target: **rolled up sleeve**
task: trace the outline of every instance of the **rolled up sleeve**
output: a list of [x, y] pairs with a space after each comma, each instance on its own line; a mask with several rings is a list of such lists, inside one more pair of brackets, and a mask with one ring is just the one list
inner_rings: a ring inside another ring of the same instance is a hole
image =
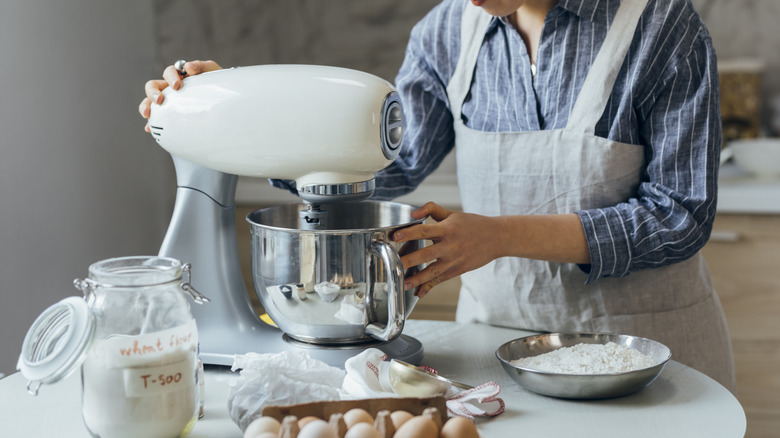
[[643, 127], [640, 133], [648, 151], [646, 171], [635, 197], [613, 207], [578, 211], [588, 243], [592, 264], [579, 266], [588, 274], [587, 284], [603, 277], [621, 277], [642, 269], [656, 268], [685, 260], [696, 254], [709, 239], [716, 210], [717, 188], [721, 134], [717, 69], [714, 51], [706, 31], [702, 30], [687, 55], [665, 68], [668, 73], [650, 92], [646, 101], [638, 103], [638, 116]]

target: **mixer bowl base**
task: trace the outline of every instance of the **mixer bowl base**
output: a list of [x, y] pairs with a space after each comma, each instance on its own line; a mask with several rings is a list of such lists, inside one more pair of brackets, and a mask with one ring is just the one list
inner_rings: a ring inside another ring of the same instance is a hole
[[306, 351], [314, 358], [322, 361], [332, 366], [343, 368], [346, 360], [369, 348], [375, 348], [382, 351], [391, 359], [396, 359], [417, 365], [421, 364], [424, 353], [422, 343], [415, 338], [403, 334], [393, 340], [385, 342], [371, 341], [363, 343], [346, 345], [336, 344], [331, 345], [325, 344], [313, 344], [296, 340], [285, 334], [282, 338], [291, 349], [300, 349]]

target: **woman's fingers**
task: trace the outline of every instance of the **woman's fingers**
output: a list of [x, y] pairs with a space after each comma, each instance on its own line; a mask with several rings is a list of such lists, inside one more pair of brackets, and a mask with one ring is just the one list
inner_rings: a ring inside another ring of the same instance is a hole
[[211, 60], [203, 61], [198, 60], [194, 61], [190, 61], [184, 64], [184, 69], [187, 75], [191, 76], [211, 71], [219, 70], [223, 68], [217, 63]]
[[161, 91], [168, 87], [168, 84], [164, 79], [148, 80], [144, 86], [144, 90], [147, 98], [151, 101], [155, 103], [160, 103], [159, 99], [161, 96]]
[[221, 66], [215, 62], [210, 60], [208, 61], [194, 60], [196, 61], [188, 61], [183, 65], [184, 75], [183, 75], [172, 65], [166, 68], [163, 73], [163, 77], [174, 90], [180, 89], [182, 85], [183, 77], [192, 76], [207, 72], [221, 69]]
[[433, 240], [441, 236], [441, 230], [439, 224], [433, 223], [435, 224], [421, 224], [405, 228], [397, 231], [393, 233], [392, 238], [397, 243], [419, 240]]
[[152, 102], [159, 104], [162, 102], [162, 90], [168, 86], [167, 82], [163, 80], [150, 80], [145, 84], [144, 88], [146, 96], [139, 105], [139, 112], [141, 116], [148, 119], [150, 116]]
[[182, 84], [183, 78], [172, 64], [164, 69], [162, 77], [163, 76], [164, 81], [173, 89], [176, 90], [180, 89]]
[[[435, 237], [434, 244], [424, 247], [412, 252], [402, 251], [401, 262], [402, 266], [415, 269], [407, 269], [404, 284], [406, 290], [417, 287], [416, 295], [422, 297], [434, 286], [453, 277], [458, 274], [450, 270], [455, 259], [446, 249], [451, 246], [444, 242], [436, 243], [439, 239]], [[409, 243], [424, 239], [416, 239], [416, 235], [439, 236], [435, 224], [430, 226], [416, 226], [421, 228], [411, 234], [412, 239]], [[415, 268], [428, 264], [421, 271]]]
[[496, 225], [494, 218], [466, 213], [454, 213], [434, 204], [427, 204], [418, 211], [428, 214], [433, 218], [439, 218], [441, 222], [417, 225], [397, 231], [393, 236], [395, 242], [408, 242], [420, 240], [431, 241], [430, 245], [413, 252], [402, 254], [401, 261], [403, 266], [408, 267], [429, 264], [426, 268], [405, 278], [405, 285], [408, 290], [416, 286], [418, 296], [423, 296], [433, 287], [460, 274], [483, 266], [500, 255], [499, 246], [501, 229]]
[[139, 106], [138, 110], [142, 117], [148, 119], [150, 115], [150, 111], [151, 101], [148, 97], [143, 99], [139, 105]]
[[424, 269], [420, 271], [413, 276], [405, 280], [405, 289], [410, 289], [417, 286], [416, 295], [421, 298], [425, 296], [433, 287], [456, 276], [450, 269], [448, 269], [443, 261], [437, 261], [430, 264]]
[[421, 219], [429, 216], [437, 222], [428, 225], [424, 223], [399, 230], [393, 233], [392, 240], [399, 243], [414, 240], [434, 240], [442, 235], [443, 231], [438, 223], [444, 220], [452, 214], [452, 212], [432, 202], [428, 202], [422, 207], [411, 213], [412, 217], [416, 219]]
[[[159, 79], [147, 81], [144, 87], [145, 91], [146, 97], [139, 105], [139, 113], [145, 118], [149, 118], [152, 104], [161, 104], [164, 99], [162, 91], [169, 86], [176, 90], [180, 89], [183, 84], [184, 77], [189, 76], [193, 76], [202, 73], [221, 69], [220, 65], [213, 61], [203, 61], [198, 60], [186, 62], [184, 66], [185, 75], [180, 74], [173, 65], [167, 66], [163, 72], [163, 79]], [[148, 125], [146, 129], [148, 133]]]
[[429, 216], [437, 221], [441, 221], [445, 219], [449, 216], [452, 212], [437, 204], [433, 202], [428, 202], [418, 209], [411, 213], [412, 217], [416, 219], [421, 219]]
[[424, 223], [401, 229], [394, 232], [391, 237], [393, 241], [399, 243], [417, 240], [435, 240], [443, 236], [445, 230], [440, 223], [436, 222], [437, 223]]
[[405, 267], [411, 267], [433, 262], [439, 259], [437, 256], [440, 250], [437, 245], [434, 244], [417, 250], [401, 257], [401, 264]]

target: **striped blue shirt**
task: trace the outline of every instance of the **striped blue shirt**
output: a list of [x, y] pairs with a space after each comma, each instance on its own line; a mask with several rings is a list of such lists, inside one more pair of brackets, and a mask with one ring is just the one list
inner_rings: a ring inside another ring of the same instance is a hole
[[[650, 0], [641, 18], [606, 109], [595, 129], [595, 135], [645, 148], [647, 166], [635, 197], [615, 206], [576, 212], [582, 220], [592, 260], [591, 265], [581, 267], [589, 274], [588, 283], [602, 277], [621, 277], [637, 270], [660, 267], [690, 258], [703, 247], [710, 235], [716, 207], [717, 176], [721, 134], [716, 59], [709, 34], [689, 0]], [[465, 124], [472, 129], [495, 132], [517, 132], [563, 128], [585, 78], [619, 6], [619, 0], [562, 0], [546, 17], [539, 45], [535, 75], [523, 39], [505, 18], [494, 18], [488, 29], [478, 56], [471, 92], [461, 109]], [[454, 147], [453, 122], [445, 90], [456, 65], [460, 49], [460, 22], [467, 0], [444, 0], [414, 27], [396, 83], [404, 105], [406, 129], [401, 155], [391, 166], [377, 175], [377, 198], [389, 199], [411, 192], [431, 173]]]

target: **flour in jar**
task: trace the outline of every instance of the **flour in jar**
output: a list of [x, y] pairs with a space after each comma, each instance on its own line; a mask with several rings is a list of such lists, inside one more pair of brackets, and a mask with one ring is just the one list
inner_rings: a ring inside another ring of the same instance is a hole
[[512, 364], [525, 368], [554, 373], [567, 374], [609, 374], [626, 372], [646, 368], [655, 365], [655, 361], [648, 356], [632, 348], [610, 342], [606, 344], [586, 344], [582, 343], [569, 347], [565, 347], [533, 357], [523, 358], [511, 361]]
[[195, 320], [187, 323], [167, 329], [138, 335], [114, 335], [104, 339], [93, 341], [82, 366], [82, 417], [87, 428], [93, 436], [103, 438], [171, 438], [185, 436], [198, 419], [199, 383], [197, 376], [198, 363], [197, 352], [197, 331]]

